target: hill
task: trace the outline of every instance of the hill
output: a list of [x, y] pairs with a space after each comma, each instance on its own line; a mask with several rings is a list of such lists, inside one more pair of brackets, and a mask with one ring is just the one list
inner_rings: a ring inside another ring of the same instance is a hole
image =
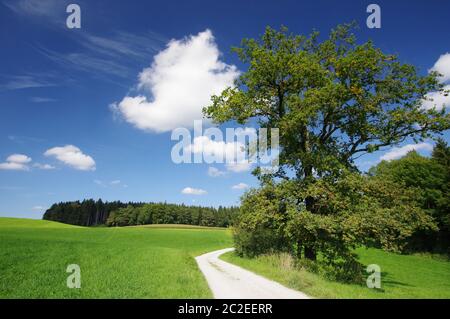
[[[206, 282], [198, 268], [193, 257], [206, 252], [232, 246], [230, 230], [214, 228], [193, 229], [189, 228], [115, 227], [86, 227], [74, 226], [48, 221], [8, 218], [0, 218], [0, 298], [209, 298], [211, 294]], [[65, 271], [70, 263], [80, 265], [81, 275], [81, 289], [69, 289], [66, 284], [67, 278], [70, 274]]]

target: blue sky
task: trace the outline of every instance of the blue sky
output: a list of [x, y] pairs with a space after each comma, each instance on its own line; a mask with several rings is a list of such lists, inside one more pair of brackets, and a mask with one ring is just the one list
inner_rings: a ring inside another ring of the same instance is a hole
[[[45, 209], [55, 202], [88, 198], [129, 201], [160, 201], [217, 206], [236, 204], [245, 187], [257, 184], [249, 170], [231, 168], [221, 164], [175, 164], [171, 159], [171, 150], [176, 142], [171, 141], [171, 129], [180, 126], [187, 126], [201, 109], [205, 96], [227, 84], [245, 68], [230, 51], [230, 47], [239, 44], [242, 38], [259, 36], [267, 25], [277, 28], [285, 24], [292, 32], [305, 34], [315, 28], [325, 34], [337, 24], [354, 20], [359, 23], [358, 37], [361, 41], [371, 39], [386, 52], [398, 54], [402, 61], [416, 65], [423, 75], [449, 51], [450, 1], [237, 1], [108, 1], [0, 0], [0, 216], [40, 218]], [[423, 154], [430, 154], [429, 142], [417, 146], [408, 146], [409, 140], [402, 149], [390, 149], [362, 157], [358, 162], [363, 171], [383, 158], [394, 158], [415, 147]], [[374, 2], [381, 6], [381, 29], [367, 29], [365, 22], [367, 5]], [[68, 13], [64, 12], [69, 3], [78, 3], [81, 9], [81, 29], [68, 29], [65, 24]], [[448, 72], [447, 60], [442, 59], [439, 67]], [[147, 107], [145, 112], [138, 111], [139, 102]], [[212, 75], [207, 68], [219, 70]], [[443, 136], [450, 142], [449, 132]]]

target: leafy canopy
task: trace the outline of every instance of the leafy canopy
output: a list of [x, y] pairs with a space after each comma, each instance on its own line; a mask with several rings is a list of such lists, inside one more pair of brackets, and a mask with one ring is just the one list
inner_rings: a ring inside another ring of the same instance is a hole
[[353, 24], [343, 24], [332, 30], [328, 38], [320, 43], [318, 31], [308, 36], [292, 35], [285, 27], [278, 31], [268, 27], [260, 39], [243, 39], [241, 46], [233, 49], [242, 61], [248, 65], [248, 70], [241, 75], [235, 86], [224, 90], [221, 95], [212, 97], [212, 104], [204, 108], [204, 114], [218, 123], [235, 120], [242, 125], [252, 119], [257, 119], [261, 127], [280, 128], [280, 169], [274, 176], [286, 178], [288, 170], [294, 171], [299, 179], [310, 178], [314, 172], [320, 177], [345, 168], [354, 168], [353, 160], [364, 153], [376, 151], [383, 147], [397, 144], [408, 138], [423, 140], [450, 127], [450, 115], [443, 110], [422, 108], [422, 103], [429, 91], [443, 91], [443, 85], [437, 81], [438, 74], [433, 72], [421, 77], [413, 65], [400, 63], [396, 56], [384, 53], [370, 41], [358, 45], [352, 32]]

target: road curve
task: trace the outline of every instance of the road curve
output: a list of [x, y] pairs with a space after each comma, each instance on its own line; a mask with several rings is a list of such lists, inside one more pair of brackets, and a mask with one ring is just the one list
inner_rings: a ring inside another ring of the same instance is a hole
[[200, 269], [204, 275], [213, 294], [214, 298], [219, 299], [308, 299], [309, 297], [303, 293], [286, 287], [276, 282], [267, 279], [254, 273], [219, 259], [218, 257], [223, 254], [234, 250], [234, 248], [226, 248], [201, 255], [195, 258]]

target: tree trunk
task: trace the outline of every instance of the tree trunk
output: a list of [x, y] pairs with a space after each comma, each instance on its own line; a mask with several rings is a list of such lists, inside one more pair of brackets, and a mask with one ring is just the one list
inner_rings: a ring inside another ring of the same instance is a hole
[[317, 255], [315, 249], [312, 247], [308, 246], [306, 247], [305, 248], [305, 253], [304, 251], [305, 258], [311, 260], [315, 261], [317, 259]]
[[[304, 255], [306, 259], [313, 260], [314, 262], [317, 258], [316, 250], [311, 246], [309, 245], [305, 245]], [[314, 203], [314, 198], [310, 196], [309, 196], [305, 198], [305, 201], [306, 209], [313, 214], [316, 213]], [[313, 172], [313, 168], [310, 166], [305, 168], [305, 179], [308, 183], [312, 178]]]
[[303, 248], [302, 243], [301, 241], [297, 241], [297, 246], [296, 255], [298, 259], [302, 259], [302, 250]]
[[[300, 147], [306, 152], [311, 152], [309, 140], [309, 133], [306, 125], [301, 127], [302, 141]], [[314, 178], [313, 175], [313, 165], [310, 163], [304, 163], [303, 169], [304, 181], [308, 184], [312, 183]], [[311, 260], [316, 260], [316, 251], [312, 245], [304, 244], [304, 258]], [[310, 196], [305, 198], [305, 202], [306, 208], [310, 213], [315, 213], [314, 201], [313, 197]]]
[[[306, 245], [305, 244], [305, 249], [304, 254], [306, 259], [312, 260], [316, 260], [316, 251], [312, 246]], [[314, 204], [314, 198], [312, 197], [307, 197], [305, 200], [306, 207], [309, 212], [314, 213], [315, 213]]]

